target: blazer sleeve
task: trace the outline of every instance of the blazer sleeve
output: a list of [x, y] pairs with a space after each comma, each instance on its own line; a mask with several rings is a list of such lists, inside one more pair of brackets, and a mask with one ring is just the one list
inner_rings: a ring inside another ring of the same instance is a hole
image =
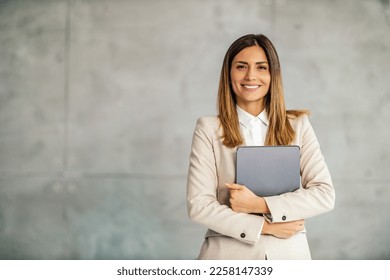
[[271, 214], [267, 216], [271, 222], [284, 222], [309, 218], [324, 213], [333, 209], [335, 201], [335, 193], [329, 171], [322, 154], [320, 148], [318, 141], [311, 125], [306, 115], [302, 118], [301, 131], [297, 131], [297, 137], [301, 137], [301, 177], [302, 187], [296, 191], [291, 193], [287, 193], [277, 196], [265, 197], [265, 199]]
[[187, 185], [187, 200], [188, 212], [190, 219], [201, 224], [206, 226], [210, 229], [223, 235], [229, 236], [246, 243], [255, 244], [259, 237], [263, 226], [264, 218], [259, 216], [243, 213], [237, 213], [227, 206], [219, 203], [217, 199], [218, 173], [213, 144], [218, 138], [215, 131], [210, 124], [210, 119], [206, 118], [199, 118], [194, 132], [191, 151]]

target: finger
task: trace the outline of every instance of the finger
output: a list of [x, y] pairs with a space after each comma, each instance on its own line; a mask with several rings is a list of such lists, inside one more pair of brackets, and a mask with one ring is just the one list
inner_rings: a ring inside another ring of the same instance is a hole
[[232, 184], [226, 183], [225, 186], [229, 188], [231, 190], [240, 190], [244, 187], [243, 186], [236, 184]]

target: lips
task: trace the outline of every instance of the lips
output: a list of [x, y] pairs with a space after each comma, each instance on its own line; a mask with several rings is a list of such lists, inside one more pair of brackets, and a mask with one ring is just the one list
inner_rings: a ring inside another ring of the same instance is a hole
[[249, 89], [255, 89], [260, 87], [260, 85], [248, 85], [242, 84], [243, 87]]

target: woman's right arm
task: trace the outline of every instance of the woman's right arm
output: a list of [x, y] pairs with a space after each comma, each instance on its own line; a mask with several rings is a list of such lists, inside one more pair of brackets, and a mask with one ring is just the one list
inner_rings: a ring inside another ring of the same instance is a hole
[[[221, 205], [217, 199], [218, 173], [214, 148], [215, 141], [219, 141], [214, 118], [199, 118], [194, 132], [191, 151], [187, 185], [187, 204], [189, 217], [194, 221], [206, 226], [211, 229], [223, 235], [229, 236], [246, 243], [252, 244], [256, 243], [260, 235], [264, 221], [263, 217], [256, 215], [235, 212], [226, 205]], [[226, 182], [220, 182], [223, 187]]]

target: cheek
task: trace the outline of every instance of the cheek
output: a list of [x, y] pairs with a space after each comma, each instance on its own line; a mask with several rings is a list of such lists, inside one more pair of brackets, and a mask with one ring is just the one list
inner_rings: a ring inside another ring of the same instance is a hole
[[238, 84], [237, 86], [236, 82], [232, 81], [231, 87], [233, 91], [233, 93], [237, 94], [238, 90]]
[[265, 75], [261, 77], [261, 80], [264, 85], [268, 88], [269, 88], [271, 83], [271, 79], [270, 75]]
[[267, 81], [269, 82], [271, 78], [271, 76], [269, 72], [267, 71], [268, 72], [263, 72], [259, 75], [260, 79], [264, 81], [264, 82]]
[[236, 93], [238, 92], [238, 87], [240, 84], [237, 78], [237, 76], [231, 73], [230, 77], [231, 85], [230, 83], [231, 88], [235, 94]]
[[230, 79], [232, 82], [232, 83], [236, 82], [237, 83], [242, 80], [245, 76], [245, 72], [244, 74], [243, 71], [239, 71], [235, 69], [232, 69], [230, 72]]
[[269, 85], [271, 82], [271, 75], [268, 73], [265, 77], [266, 83]]

